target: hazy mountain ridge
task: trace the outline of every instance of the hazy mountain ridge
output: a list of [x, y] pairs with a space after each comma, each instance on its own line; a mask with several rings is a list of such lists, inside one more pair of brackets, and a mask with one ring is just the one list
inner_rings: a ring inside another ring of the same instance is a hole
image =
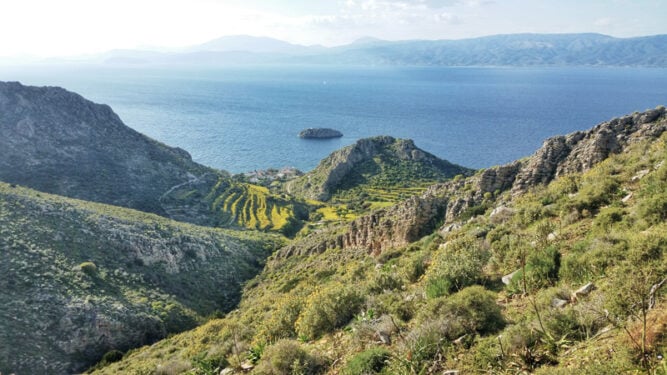
[[368, 38], [346, 45], [328, 48], [319, 46], [299, 46], [274, 39], [242, 36], [224, 37], [201, 45], [190, 47], [187, 52], [152, 54], [148, 51], [127, 53], [116, 52], [113, 57], [106, 57], [108, 62], [124, 62], [155, 64], [186, 64], [204, 65], [247, 64], [320, 64], [343, 65], [390, 65], [447, 66], [632, 66], [667, 67], [667, 35], [661, 35], [627, 38], [616, 38], [600, 34], [582, 33], [578, 34], [508, 34], [458, 40], [426, 40], [386, 41]]

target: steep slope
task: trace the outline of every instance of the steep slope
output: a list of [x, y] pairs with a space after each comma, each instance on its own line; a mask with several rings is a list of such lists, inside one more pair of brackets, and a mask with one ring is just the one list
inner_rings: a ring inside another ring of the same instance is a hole
[[362, 139], [351, 145], [333, 153], [321, 161], [314, 170], [295, 180], [288, 182], [285, 188], [287, 192], [296, 196], [314, 200], [327, 201], [334, 195], [352, 191], [358, 193], [355, 189], [363, 185], [363, 191], [375, 188], [382, 189], [403, 186], [412, 186], [439, 181], [451, 178], [456, 175], [471, 173], [470, 169], [455, 165], [440, 159], [416, 147], [411, 140], [396, 139], [388, 136], [381, 136], [372, 138]]
[[206, 173], [220, 173], [192, 162], [188, 153], [180, 149], [167, 147], [125, 126], [110, 107], [93, 103], [76, 94], [57, 87], [32, 87], [13, 82], [0, 82], [0, 180], [28, 186], [45, 192], [139, 209], [144, 211], [164, 214], [158, 198], [172, 187]]
[[210, 314], [231, 309], [237, 305], [242, 283], [256, 274], [271, 250], [281, 242], [276, 238], [256, 233], [233, 232], [178, 223], [152, 214], [106, 205], [75, 200], [42, 193], [0, 182], [0, 306], [0, 372], [23, 374], [58, 374], [79, 372], [99, 360], [105, 352], [115, 349], [123, 351], [161, 339], [168, 334], [192, 328]]
[[[139, 373], [200, 371], [240, 373], [242, 368], [258, 374], [294, 373], [397, 374], [440, 374], [450, 370], [472, 373], [602, 374], [660, 371], [665, 366], [659, 356], [667, 347], [667, 304], [664, 299], [667, 281], [667, 194], [667, 118], [664, 107], [600, 124], [591, 130], [562, 138], [571, 140], [568, 152], [556, 152], [552, 138], [533, 157], [431, 188], [428, 192], [387, 210], [325, 233], [319, 233], [279, 250], [258, 277], [246, 287], [239, 309], [229, 316], [126, 355], [123, 360], [102, 369], [98, 373], [135, 372]], [[438, 215], [428, 214], [426, 224], [411, 220], [414, 237], [391, 237], [392, 230], [400, 229], [399, 212], [420, 216], [426, 204], [443, 208]], [[364, 225], [388, 237], [375, 239], [385, 245], [375, 248], [371, 242], [338, 242]]]
[[[16, 82], [0, 82], [0, 180], [30, 187], [42, 191], [75, 198], [133, 208], [201, 225], [289, 231], [286, 225], [299, 226], [299, 206], [287, 199], [280, 199], [267, 192], [261, 198], [269, 201], [269, 217], [259, 223], [252, 215], [238, 216], [234, 206], [217, 207], [216, 202], [220, 197], [230, 195], [225, 189], [235, 186], [227, 172], [215, 170], [193, 162], [187, 151], [166, 146], [127, 127], [108, 106], [93, 103], [76, 94], [57, 87], [38, 87], [24, 86]], [[252, 185], [240, 184], [244, 201], [256, 198]], [[251, 207], [253, 211], [260, 211], [260, 205]]]
[[420, 196], [414, 196], [395, 206], [373, 212], [354, 221], [340, 234], [332, 238], [326, 234], [320, 242], [311, 238], [306, 245], [294, 245], [282, 250], [288, 253], [318, 251], [334, 247], [363, 247], [377, 253], [389, 248], [406, 245], [433, 231], [440, 223], [451, 224], [459, 220], [462, 214], [469, 215], [485, 210], [496, 195], [511, 189], [513, 195], [520, 195], [537, 186], [545, 184], [562, 175], [586, 171], [609, 156], [622, 151], [627, 146], [647, 138], [653, 139], [661, 135], [667, 128], [666, 111], [663, 106], [643, 113], [637, 113], [602, 123], [587, 131], [548, 139], [538, 151], [530, 157], [507, 165], [486, 169], [467, 179], [457, 179], [433, 186]]

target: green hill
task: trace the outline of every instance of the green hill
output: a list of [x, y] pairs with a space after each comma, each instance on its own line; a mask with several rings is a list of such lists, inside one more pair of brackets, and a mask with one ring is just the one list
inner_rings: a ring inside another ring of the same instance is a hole
[[359, 140], [352, 145], [336, 151], [321, 161], [314, 170], [286, 184], [285, 189], [288, 193], [298, 197], [326, 202], [334, 198], [345, 200], [355, 199], [361, 196], [371, 201], [384, 201], [395, 202], [421, 191], [431, 184], [449, 179], [459, 174], [469, 174], [471, 170], [440, 159], [416, 147], [411, 140], [396, 139], [387, 135]]
[[[667, 120], [664, 107], [602, 123], [591, 130], [551, 139], [533, 156], [511, 164], [477, 172], [474, 176], [431, 187], [418, 197], [358, 219], [347, 226], [317, 233], [278, 250], [260, 274], [246, 286], [239, 308], [224, 318], [127, 354], [122, 360], [100, 369], [95, 373], [220, 373], [250, 372], [260, 374], [320, 373], [365, 374], [441, 374], [452, 369], [464, 373], [612, 374], [642, 372], [664, 374], [667, 368], [662, 358], [667, 348], [667, 304], [664, 300], [667, 269], [667, 194]], [[421, 227], [424, 236], [415, 240], [408, 228], [413, 225]], [[424, 220], [431, 215], [441, 221]], [[397, 238], [396, 229], [406, 230]]]
[[[164, 145], [126, 126], [110, 107], [89, 101], [79, 95], [57, 87], [43, 87], [25, 86], [17, 82], [0, 82], [0, 180], [59, 195], [131, 208], [201, 225], [281, 231], [291, 235], [299, 229], [304, 215], [300, 206], [290, 199], [282, 198], [260, 188], [234, 182], [229, 173], [204, 166], [194, 162], [185, 150]], [[231, 194], [240, 197], [231, 204], [219, 204]]]
[[282, 242], [274, 236], [201, 227], [176, 222], [154, 215], [128, 209], [60, 197], [0, 182], [0, 306], [0, 372], [23, 374], [57, 374], [80, 372], [97, 361], [109, 350], [125, 350], [153, 342], [173, 333], [193, 328], [210, 315], [231, 310], [237, 305], [243, 282], [257, 274], [273, 248]]

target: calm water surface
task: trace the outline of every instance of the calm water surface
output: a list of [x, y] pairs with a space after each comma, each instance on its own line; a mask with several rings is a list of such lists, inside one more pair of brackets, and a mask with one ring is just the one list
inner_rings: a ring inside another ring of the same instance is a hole
[[[0, 80], [19, 80], [25, 84], [61, 86], [96, 102], [109, 104], [127, 125], [162, 142], [188, 150], [198, 162], [235, 173], [272, 167], [293, 166], [306, 171], [315, 167], [320, 160], [331, 152], [364, 137], [383, 135], [414, 139], [418, 146], [442, 158], [470, 167], [478, 168], [501, 164], [529, 155], [536, 150], [547, 137], [585, 129], [619, 115], [667, 104], [667, 69], [613, 68], [460, 68], [246, 67], [222, 69], [71, 67], [0, 67]], [[344, 138], [322, 141], [298, 139], [298, 131], [310, 127], [331, 127], [344, 132]]]

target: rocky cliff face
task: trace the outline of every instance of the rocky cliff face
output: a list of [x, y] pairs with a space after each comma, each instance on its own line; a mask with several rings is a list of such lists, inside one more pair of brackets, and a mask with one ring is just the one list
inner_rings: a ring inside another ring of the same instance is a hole
[[299, 178], [288, 183], [286, 189], [290, 194], [311, 199], [327, 201], [337, 189], [348, 189], [354, 186], [357, 181], [366, 181], [368, 176], [363, 176], [360, 171], [369, 171], [369, 174], [376, 178], [399, 171], [407, 173], [408, 179], [410, 171], [419, 170], [421, 175], [428, 175], [435, 180], [449, 178], [459, 174], [471, 173], [469, 169], [455, 165], [440, 159], [416, 147], [411, 140], [396, 139], [388, 136], [381, 136], [372, 138], [361, 139], [354, 144], [333, 153], [321, 161], [319, 165], [312, 171]]
[[614, 153], [620, 152], [629, 144], [645, 138], [656, 138], [667, 130], [667, 112], [663, 106], [655, 109], [618, 118], [600, 124], [588, 131], [550, 138], [543, 145], [532, 157], [502, 166], [486, 169], [466, 179], [453, 180], [432, 186], [421, 196], [411, 198], [393, 207], [377, 211], [353, 221], [339, 234], [333, 235], [319, 234], [320, 242], [313, 239], [291, 245], [281, 250], [277, 255], [279, 257], [324, 251], [328, 248], [341, 247], [359, 247], [370, 253], [378, 253], [388, 248], [404, 246], [437, 229], [438, 225], [449, 224], [459, 220], [463, 213], [481, 205], [485, 199], [485, 192], [493, 194], [509, 190], [515, 195], [520, 195], [535, 186], [545, 184], [562, 175], [584, 172]]
[[29, 87], [16, 82], [0, 82], [0, 180], [27, 186], [43, 191], [71, 197], [123, 206], [161, 214], [165, 213], [159, 202], [159, 197], [174, 186], [188, 181], [204, 173], [220, 173], [193, 162], [187, 152], [181, 149], [168, 147], [125, 126], [109, 106], [96, 104], [85, 99], [79, 95], [57, 87]]

